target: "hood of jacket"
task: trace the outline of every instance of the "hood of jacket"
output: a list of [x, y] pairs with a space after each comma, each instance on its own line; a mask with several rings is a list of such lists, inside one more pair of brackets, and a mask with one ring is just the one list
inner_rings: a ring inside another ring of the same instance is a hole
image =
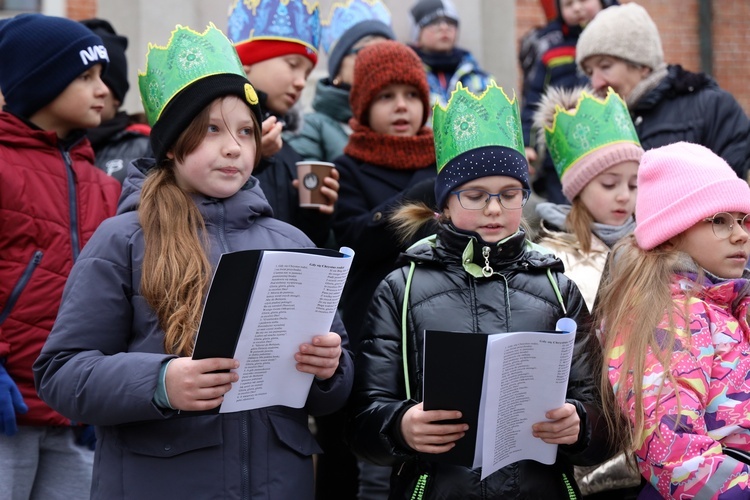
[[328, 78], [318, 80], [316, 87], [315, 96], [312, 103], [312, 107], [315, 111], [329, 116], [339, 122], [346, 124], [353, 115], [349, 101], [349, 91], [333, 85]]
[[[241, 196], [234, 195], [224, 200], [227, 210], [228, 223], [234, 222], [241, 226], [246, 225], [247, 218], [255, 218], [263, 215], [273, 217], [272, 210], [255, 177], [251, 177], [239, 192]], [[123, 183], [121, 196], [118, 205], [117, 215], [135, 210], [138, 208], [142, 186], [148, 171], [155, 165], [155, 158], [141, 158], [132, 162], [128, 167], [127, 175]], [[196, 203], [210, 198], [196, 193], [193, 197]]]

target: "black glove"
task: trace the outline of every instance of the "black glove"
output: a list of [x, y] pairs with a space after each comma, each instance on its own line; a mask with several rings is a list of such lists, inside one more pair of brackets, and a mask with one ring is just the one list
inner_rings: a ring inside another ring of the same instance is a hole
[[418, 182], [407, 188], [404, 192], [404, 202], [422, 202], [432, 209], [436, 211], [435, 186], [435, 178], [429, 178]]

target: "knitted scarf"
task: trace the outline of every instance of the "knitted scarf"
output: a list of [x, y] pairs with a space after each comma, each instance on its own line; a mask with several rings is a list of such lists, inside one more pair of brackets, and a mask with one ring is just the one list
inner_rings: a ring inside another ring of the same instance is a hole
[[406, 137], [394, 136], [375, 132], [367, 126], [361, 124], [356, 118], [352, 118], [349, 123], [353, 131], [343, 153], [363, 162], [389, 169], [398, 170], [415, 170], [434, 165], [436, 161], [432, 128], [422, 127], [415, 136]]

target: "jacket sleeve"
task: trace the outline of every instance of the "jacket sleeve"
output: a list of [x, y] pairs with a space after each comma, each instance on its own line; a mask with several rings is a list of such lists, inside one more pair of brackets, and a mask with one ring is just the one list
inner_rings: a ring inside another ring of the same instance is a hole
[[363, 330], [364, 336], [355, 357], [356, 372], [354, 386], [348, 408], [349, 416], [346, 435], [354, 453], [364, 459], [380, 465], [392, 465], [414, 452], [401, 446], [400, 424], [404, 411], [418, 403], [413, 399], [407, 399], [404, 380], [404, 367], [401, 349], [401, 323], [400, 316], [402, 293], [396, 293], [393, 282], [388, 278], [377, 287]]
[[599, 375], [602, 364], [602, 353], [594, 332], [592, 320], [580, 291], [572, 280], [564, 278], [561, 289], [566, 302], [567, 316], [574, 319], [578, 325], [568, 384], [567, 401], [575, 405], [580, 419], [579, 441], [575, 444], [560, 446], [560, 453], [565, 454], [573, 465], [597, 465], [615, 454], [609, 443], [608, 432], [601, 410], [599, 383], [600, 379]]
[[61, 305], [55, 324], [33, 368], [36, 387], [40, 397], [54, 409], [72, 420], [98, 425], [112, 425], [142, 420], [161, 419], [168, 415], [152, 403], [162, 362], [174, 356], [164, 354], [159, 340], [155, 340], [149, 352], [128, 352], [132, 329], [149, 325], [134, 325], [134, 301], [145, 300], [134, 292], [128, 255], [116, 255], [102, 251], [110, 245], [127, 248], [126, 236], [102, 229], [108, 225], [106, 220], [88, 243], [73, 267], [64, 290]]
[[331, 161], [326, 158], [323, 148], [325, 139], [320, 121], [316, 119], [314, 114], [308, 114], [304, 120], [301, 129], [296, 133], [287, 135], [284, 138], [293, 149], [303, 158], [307, 160]]
[[707, 136], [703, 143], [726, 161], [733, 169], [741, 179], [746, 180], [750, 166], [750, 121], [742, 108], [732, 95], [721, 89], [710, 88], [703, 91], [705, 96], [702, 108], [703, 112], [707, 118], [705, 122], [707, 126], [704, 132]]
[[330, 379], [323, 381], [314, 380], [306, 404], [306, 411], [313, 416], [319, 416], [329, 414], [343, 408], [351, 392], [354, 375], [354, 367], [347, 334], [342, 321], [337, 313], [330, 331], [338, 333], [342, 338], [341, 347], [342, 351], [336, 372]]
[[[711, 397], [727, 399], [730, 395], [709, 393], [716, 356], [713, 339], [715, 326], [710, 319], [710, 313], [704, 305], [698, 308], [693, 304], [690, 311], [688, 335], [684, 334], [682, 319], [675, 318], [678, 332], [671, 359], [671, 371], [673, 382], [666, 377], [663, 366], [650, 350], [647, 354], [644, 367], [643, 392], [645, 439], [636, 453], [641, 473], [658, 491], [664, 498], [716, 498], [718, 493], [725, 493], [719, 498], [747, 498], [750, 467], [722, 453], [721, 444], [709, 435], [705, 419], [707, 406], [712, 402]], [[618, 358], [609, 358], [610, 383], [617, 383], [622, 374], [617, 372]], [[625, 407], [633, 423], [635, 416], [634, 397], [629, 396]], [[670, 328], [666, 317], [657, 329]]]

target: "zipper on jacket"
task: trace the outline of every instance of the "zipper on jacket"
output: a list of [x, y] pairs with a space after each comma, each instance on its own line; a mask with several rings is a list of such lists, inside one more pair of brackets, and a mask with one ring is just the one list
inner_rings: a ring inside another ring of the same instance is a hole
[[228, 243], [226, 239], [226, 209], [223, 201], [217, 200], [219, 207], [219, 226], [218, 233], [220, 244], [222, 248], [222, 253], [226, 253], [230, 251]]
[[68, 199], [70, 218], [70, 232], [72, 251], [72, 256], [74, 263], [80, 254], [79, 224], [77, 206], [77, 189], [75, 179], [75, 175], [72, 166], [72, 161], [69, 152], [61, 148], [62, 155], [65, 162], [68, 186]]
[[566, 491], [570, 500], [576, 500], [577, 496], [574, 489], [567, 476], [564, 472], [562, 475], [563, 482], [566, 488]]
[[240, 419], [240, 475], [240, 491], [242, 499], [249, 499], [251, 496], [250, 485], [249, 448], [249, 433], [248, 426], [249, 412], [245, 412], [244, 418]]
[[10, 294], [4, 309], [0, 313], [0, 326], [6, 320], [12, 310], [20, 295], [26, 286], [34, 271], [38, 266], [43, 256], [43, 252], [39, 250], [36, 250], [21, 276], [13, 288]]

